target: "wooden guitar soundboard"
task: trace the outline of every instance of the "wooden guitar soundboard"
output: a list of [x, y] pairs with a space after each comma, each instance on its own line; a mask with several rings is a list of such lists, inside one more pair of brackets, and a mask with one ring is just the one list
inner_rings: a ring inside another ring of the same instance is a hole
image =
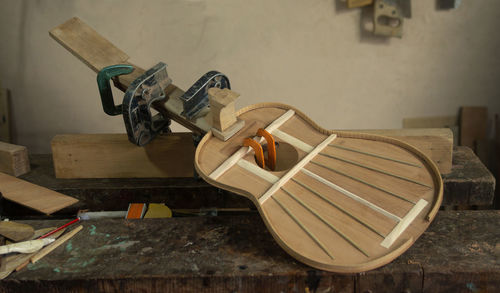
[[[247, 197], [255, 203], [267, 227], [279, 245], [295, 258], [313, 267], [334, 272], [351, 273], [369, 270], [388, 263], [408, 249], [425, 230], [438, 211], [442, 198], [443, 187], [439, 171], [433, 162], [414, 147], [395, 139], [375, 135], [325, 130], [299, 111], [287, 105], [266, 103], [252, 106], [240, 110], [237, 114], [238, 118], [245, 121], [245, 128], [225, 142], [214, 137], [211, 132], [207, 133], [196, 149], [195, 166], [201, 177], [211, 184]], [[276, 152], [277, 160], [275, 172], [262, 168], [256, 163], [253, 148], [241, 146], [244, 138], [251, 137], [264, 144], [264, 138], [254, 136], [260, 127], [272, 134], [278, 145]]]
[[[243, 126], [229, 136], [215, 137], [212, 130], [214, 120], [221, 126], [229, 111], [225, 108], [216, 115], [213, 106], [206, 116], [189, 119], [183, 116], [182, 102], [178, 99], [186, 93], [172, 84], [165, 89], [166, 101], [156, 110], [166, 112], [167, 116], [198, 133], [207, 133], [196, 148], [195, 167], [200, 175], [211, 184], [247, 197], [255, 203], [267, 227], [279, 245], [295, 258], [313, 267], [336, 272], [349, 273], [365, 271], [384, 265], [403, 253], [423, 233], [437, 213], [442, 200], [443, 187], [439, 171], [434, 163], [417, 149], [401, 141], [391, 138], [367, 134], [325, 130], [299, 111], [287, 105], [267, 103], [247, 107], [236, 113], [231, 122]], [[72, 53], [97, 72], [110, 65], [119, 64], [131, 65], [126, 54], [117, 48], [78, 18], [73, 18], [51, 30], [50, 35]], [[256, 135], [259, 129], [265, 129], [277, 141], [275, 171], [260, 167], [255, 161], [253, 148], [242, 146], [246, 138], [252, 138], [265, 146], [264, 138]], [[134, 65], [134, 71], [130, 74], [117, 77], [114, 82], [120, 89], [125, 90], [146, 71]]]

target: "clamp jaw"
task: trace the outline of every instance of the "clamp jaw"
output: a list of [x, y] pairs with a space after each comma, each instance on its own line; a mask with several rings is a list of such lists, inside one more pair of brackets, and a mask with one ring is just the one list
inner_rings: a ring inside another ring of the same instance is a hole
[[[209, 108], [208, 88], [230, 89], [229, 79], [222, 73], [215, 71], [208, 72], [197, 81], [182, 95], [167, 95], [168, 89], [172, 82], [168, 75], [165, 64], [160, 62], [133, 81], [126, 91], [121, 105], [115, 105], [111, 89], [110, 80], [125, 74], [129, 74], [134, 70], [133, 66], [126, 64], [113, 65], [104, 68], [97, 74], [97, 81], [103, 107], [105, 113], [112, 116], [122, 114], [129, 140], [139, 146], [144, 146], [160, 133], [170, 132], [171, 117], [182, 124], [201, 134], [210, 130], [212, 124], [208, 121], [199, 122], [198, 120], [204, 120], [207, 111], [202, 111]], [[153, 116], [151, 108], [155, 109], [158, 113]], [[180, 104], [182, 104], [182, 111], [177, 114]]]

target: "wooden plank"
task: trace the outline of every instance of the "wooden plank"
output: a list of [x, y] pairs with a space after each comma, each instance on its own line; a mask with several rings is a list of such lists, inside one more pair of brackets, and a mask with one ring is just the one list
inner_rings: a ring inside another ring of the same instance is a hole
[[6, 173], [17, 177], [26, 173], [30, 171], [30, 165], [27, 148], [23, 146], [6, 143], [0, 141], [0, 172]]
[[407, 143], [415, 147], [434, 161], [438, 168], [441, 174], [447, 174], [451, 172], [453, 148], [453, 132], [448, 128], [409, 128], [405, 129], [380, 129], [348, 130], [350, 131], [381, 135], [395, 138]]
[[129, 59], [128, 55], [116, 47], [110, 42], [97, 33], [94, 29], [84, 23], [78, 17], [73, 17], [64, 23], [52, 29], [49, 33], [51, 37], [97, 73], [103, 68], [110, 65], [125, 63]]
[[10, 143], [12, 138], [11, 130], [10, 105], [10, 98], [9, 91], [0, 87], [0, 141]]
[[195, 149], [191, 133], [172, 133], [159, 136], [145, 147], [139, 147], [129, 142], [126, 134], [72, 134], [55, 136], [51, 143], [56, 177], [61, 178], [128, 178], [181, 177], [192, 177], [194, 173], [193, 161]]
[[460, 145], [467, 146], [476, 151], [477, 141], [483, 140], [487, 138], [488, 111], [487, 107], [462, 107], [460, 114]]
[[13, 201], [22, 205], [36, 210], [46, 214], [50, 214], [75, 203], [78, 201], [77, 199], [64, 195], [40, 186], [28, 182], [0, 172], [0, 191], [5, 199]]

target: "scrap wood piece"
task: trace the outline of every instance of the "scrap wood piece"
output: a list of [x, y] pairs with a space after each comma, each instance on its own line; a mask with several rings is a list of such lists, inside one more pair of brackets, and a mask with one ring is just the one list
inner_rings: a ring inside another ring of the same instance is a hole
[[41, 212], [46, 214], [50, 214], [76, 203], [78, 200], [74, 198], [51, 190], [28, 182], [0, 172], [0, 193], [2, 193], [3, 197], [27, 207]]
[[30, 165], [29, 161], [27, 148], [24, 146], [16, 145], [3, 142], [0, 141], [0, 171], [17, 177], [26, 173], [30, 171]]
[[21, 223], [18, 223], [10, 221], [0, 221], [0, 234], [5, 237], [16, 242], [27, 240], [33, 236], [35, 232], [33, 228], [29, 225]]

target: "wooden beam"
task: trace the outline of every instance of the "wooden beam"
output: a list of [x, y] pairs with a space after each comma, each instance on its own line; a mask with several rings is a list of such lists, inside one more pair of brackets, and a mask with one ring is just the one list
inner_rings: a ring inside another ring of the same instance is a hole
[[6, 143], [0, 141], [0, 172], [15, 176], [17, 177], [26, 173], [30, 171], [30, 165], [29, 161], [27, 148], [23, 146]]
[[78, 134], [56, 135], [51, 142], [56, 178], [142, 178], [165, 177], [192, 177], [194, 173], [194, 145], [191, 133], [172, 133], [159, 136], [145, 147], [139, 147], [129, 142], [126, 134]]

